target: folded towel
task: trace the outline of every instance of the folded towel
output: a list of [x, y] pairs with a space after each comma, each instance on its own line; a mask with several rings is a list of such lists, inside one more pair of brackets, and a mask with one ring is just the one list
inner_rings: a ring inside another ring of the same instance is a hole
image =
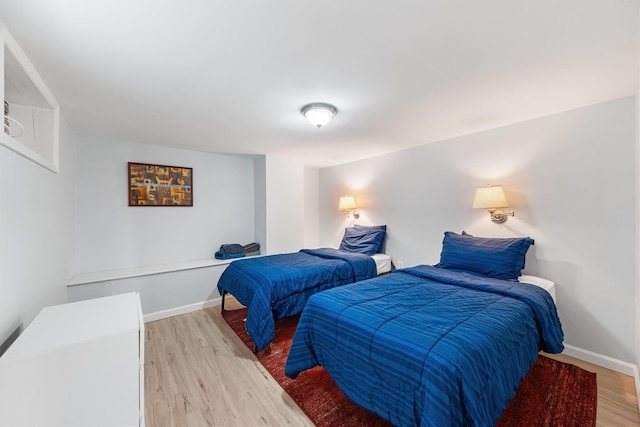
[[244, 252], [245, 252], [242, 245], [238, 244], [223, 244], [220, 248], [221, 251], [223, 251], [228, 254], [238, 254]]
[[217, 259], [223, 260], [228, 259], [238, 258], [245, 257], [247, 253], [243, 252], [235, 254], [229, 254], [223, 251], [216, 251], [214, 256]]
[[238, 258], [246, 256], [246, 254], [242, 246], [238, 244], [223, 244], [220, 248], [220, 250], [216, 251], [214, 255], [216, 259], [227, 259]]
[[244, 252], [248, 253], [251, 252], [255, 252], [259, 251], [260, 247], [260, 244], [254, 242], [254, 243], [247, 244], [243, 246], [243, 248]]

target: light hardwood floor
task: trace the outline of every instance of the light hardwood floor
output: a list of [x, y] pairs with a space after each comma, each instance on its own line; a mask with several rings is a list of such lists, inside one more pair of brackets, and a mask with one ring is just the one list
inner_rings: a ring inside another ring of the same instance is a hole
[[[147, 427], [176, 426], [229, 426], [313, 426], [311, 422], [261, 365], [252, 353], [231, 330], [221, 317], [219, 306], [145, 324], [145, 414]], [[633, 378], [563, 355], [551, 356], [597, 373], [598, 393], [597, 426], [640, 426], [640, 418]], [[230, 309], [235, 307], [232, 301], [225, 305]]]

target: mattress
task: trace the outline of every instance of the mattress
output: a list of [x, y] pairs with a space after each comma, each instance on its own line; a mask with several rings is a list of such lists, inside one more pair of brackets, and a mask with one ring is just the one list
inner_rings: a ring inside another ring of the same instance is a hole
[[529, 275], [523, 275], [518, 278], [519, 282], [532, 284], [542, 288], [546, 290], [551, 296], [554, 302], [557, 303], [556, 298], [555, 283], [549, 280], [535, 276]]
[[371, 257], [375, 260], [378, 275], [391, 271], [391, 256], [385, 254], [377, 253]]

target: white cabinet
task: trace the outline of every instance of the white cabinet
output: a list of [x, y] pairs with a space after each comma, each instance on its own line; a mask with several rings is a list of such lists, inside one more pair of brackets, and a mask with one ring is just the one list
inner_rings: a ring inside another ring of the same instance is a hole
[[44, 308], [0, 359], [0, 425], [40, 425], [89, 426], [93, 425], [126, 426], [144, 425], [144, 326], [139, 296], [136, 292]]

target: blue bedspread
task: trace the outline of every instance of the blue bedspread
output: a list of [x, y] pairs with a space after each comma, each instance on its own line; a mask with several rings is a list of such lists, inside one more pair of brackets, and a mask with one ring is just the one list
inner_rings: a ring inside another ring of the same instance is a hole
[[310, 298], [301, 316], [292, 344], [285, 369], [286, 375], [294, 379], [300, 372], [318, 365], [324, 366], [345, 395], [358, 404], [401, 426], [493, 426], [509, 400], [515, 396], [515, 389], [537, 358], [539, 350], [555, 353], [562, 351], [563, 332], [552, 299], [546, 291], [533, 285], [487, 278], [469, 273], [452, 271], [429, 266], [419, 266], [349, 286], [323, 292]]
[[275, 336], [275, 321], [301, 312], [307, 300], [312, 294], [322, 290], [355, 282], [376, 276], [376, 265], [374, 259], [367, 255], [347, 252], [329, 248], [304, 249], [299, 252], [242, 259], [232, 262], [225, 270], [218, 281], [218, 289], [221, 294], [224, 289], [237, 298], [239, 302], [248, 307], [246, 329], [259, 351]]

